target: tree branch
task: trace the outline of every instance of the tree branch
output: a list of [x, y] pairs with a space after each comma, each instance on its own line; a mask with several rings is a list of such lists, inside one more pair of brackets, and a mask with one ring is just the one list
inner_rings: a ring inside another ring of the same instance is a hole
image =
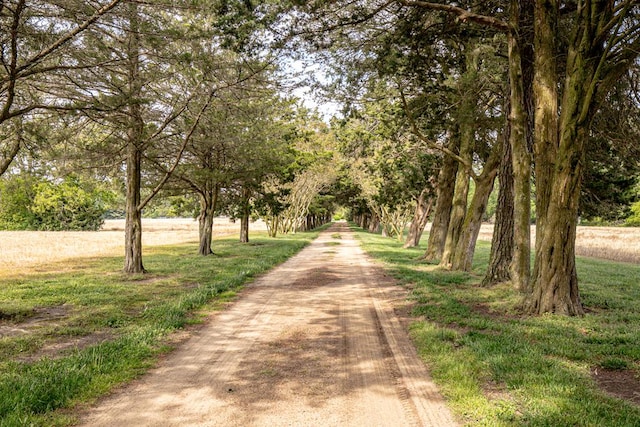
[[22, 73], [35, 66], [51, 54], [62, 47], [80, 33], [85, 30], [105, 14], [117, 6], [122, 0], [112, 0], [111, 2], [99, 9], [89, 18], [77, 27], [63, 35], [49, 46], [45, 48], [27, 60], [24, 65], [18, 68], [16, 77], [22, 77]]
[[508, 23], [496, 18], [475, 13], [461, 8], [457, 6], [428, 2], [417, 0], [398, 0], [400, 4], [410, 7], [419, 7], [434, 10], [442, 11], [457, 15], [460, 20], [464, 22], [472, 22], [484, 26], [490, 27], [507, 34], [510, 30]]
[[146, 198], [140, 202], [136, 209], [141, 210], [155, 197], [169, 179], [180, 163], [182, 156], [186, 148], [197, 128], [202, 117], [210, 105], [214, 97], [217, 90], [214, 88], [209, 94], [206, 102], [200, 110], [194, 122], [188, 132], [184, 137], [183, 142], [172, 166], [161, 180]]
[[412, 128], [413, 132], [416, 136], [430, 147], [440, 151], [458, 161], [463, 167], [470, 177], [475, 181], [479, 180], [477, 174], [473, 171], [472, 164], [465, 159], [455, 153], [447, 148], [427, 138], [419, 129], [412, 115], [405, 97], [404, 92], [400, 90], [401, 97], [405, 113]]

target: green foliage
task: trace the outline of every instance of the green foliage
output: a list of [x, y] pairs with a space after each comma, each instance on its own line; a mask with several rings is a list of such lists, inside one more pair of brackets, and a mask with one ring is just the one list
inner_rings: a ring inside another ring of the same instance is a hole
[[433, 376], [452, 408], [467, 426], [640, 426], [640, 408], [627, 401], [611, 397], [599, 388], [591, 374], [596, 370], [603, 375], [602, 369], [624, 371], [630, 376], [637, 376], [640, 368], [640, 285], [637, 280], [640, 270], [638, 266], [591, 259], [578, 259], [578, 273], [581, 278], [581, 296], [589, 314], [583, 317], [548, 316], [534, 317], [522, 316], [518, 310], [521, 297], [507, 284], [489, 288], [479, 288], [477, 279], [486, 268], [489, 246], [479, 241], [472, 274], [446, 271], [417, 260], [423, 249], [405, 250], [399, 244], [368, 233], [358, 233], [367, 252], [384, 262], [397, 279], [411, 286], [416, 319], [411, 332], [419, 352], [429, 365]]
[[35, 216], [29, 208], [35, 196], [35, 187], [37, 183], [36, 178], [25, 175], [16, 177], [6, 178], [0, 181], [0, 229], [5, 230], [16, 230], [33, 229], [37, 228], [37, 221]]
[[185, 196], [181, 195], [179, 196], [161, 196], [154, 198], [144, 210], [144, 217], [151, 218], [160, 218], [195, 217], [197, 216], [199, 208], [198, 202], [194, 196]]
[[[581, 217], [593, 223], [619, 223], [628, 216], [630, 205], [640, 197], [638, 185], [640, 178], [640, 146], [636, 143], [640, 137], [640, 110], [636, 99], [636, 90], [640, 76], [637, 69], [635, 71], [624, 75], [618, 80], [595, 116], [592, 135], [588, 140], [585, 158], [585, 169], [580, 201]], [[629, 225], [637, 223], [635, 219], [630, 218]], [[640, 218], [639, 214], [631, 213], [632, 217]]]
[[11, 230], [98, 230], [102, 224], [104, 215], [107, 210], [108, 202], [113, 198], [112, 194], [99, 188], [93, 183], [81, 179], [73, 175], [68, 175], [62, 182], [58, 183], [25, 175], [6, 178], [0, 182], [0, 193], [3, 197], [0, 201], [0, 229]]
[[640, 201], [638, 201], [631, 206], [631, 214], [626, 220], [625, 224], [629, 226], [640, 226]]

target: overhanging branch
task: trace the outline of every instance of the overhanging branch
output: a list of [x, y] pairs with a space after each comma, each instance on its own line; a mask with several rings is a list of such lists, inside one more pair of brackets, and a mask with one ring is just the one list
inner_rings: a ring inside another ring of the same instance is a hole
[[470, 177], [476, 181], [478, 180], [478, 175], [473, 170], [471, 163], [457, 154], [445, 147], [429, 139], [420, 131], [410, 110], [403, 91], [401, 89], [400, 92], [401, 98], [403, 103], [403, 107], [406, 115], [412, 128], [413, 133], [421, 140], [427, 144], [427, 146], [440, 151], [454, 159], [460, 163]]
[[434, 10], [442, 11], [457, 15], [460, 20], [464, 22], [472, 22], [481, 25], [493, 28], [501, 32], [506, 33], [510, 31], [510, 26], [505, 22], [499, 19], [493, 17], [477, 14], [457, 6], [438, 3], [434, 3], [417, 0], [399, 0], [399, 3], [405, 6], [414, 7], [419, 7]]

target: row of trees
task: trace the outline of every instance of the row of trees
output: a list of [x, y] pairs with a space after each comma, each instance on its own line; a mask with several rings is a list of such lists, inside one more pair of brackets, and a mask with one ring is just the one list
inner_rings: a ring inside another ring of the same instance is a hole
[[[478, 228], [497, 174], [499, 177], [499, 194], [491, 263], [485, 283], [509, 280], [522, 292], [525, 310], [530, 313], [552, 312], [573, 315], [582, 314], [575, 260], [575, 237], [579, 215], [602, 209], [601, 197], [612, 204], [629, 206], [638, 174], [638, 128], [637, 76], [640, 41], [640, 5], [632, 0], [567, 2], [543, 0], [467, 2], [430, 2], [409, 0], [363, 2], [317, 1], [301, 7], [299, 16], [309, 40], [344, 71], [333, 80], [333, 90], [354, 106], [346, 114], [345, 128], [361, 127], [376, 132], [376, 143], [397, 144], [384, 161], [396, 168], [398, 152], [407, 153], [407, 144], [435, 157], [440, 170], [433, 191], [433, 224], [425, 257], [438, 260], [446, 268], [469, 270]], [[372, 225], [390, 212], [368, 194], [384, 195], [384, 191], [362, 188], [365, 200], [356, 216]], [[401, 130], [387, 134], [385, 121], [369, 107], [384, 98], [389, 106], [384, 113], [395, 115], [394, 126]], [[536, 223], [534, 262], [531, 266], [530, 220], [534, 215]], [[403, 210], [405, 192], [400, 191], [392, 209]], [[356, 137], [351, 144], [369, 148], [368, 138]], [[414, 199], [432, 186], [413, 187]], [[382, 180], [384, 189], [392, 190], [392, 180]], [[429, 204], [419, 203], [423, 212]], [[360, 125], [362, 115], [369, 119]], [[382, 174], [386, 167], [375, 169]]]
[[[361, 224], [401, 238], [404, 224], [413, 217], [408, 247], [417, 244], [429, 214], [433, 217], [426, 258], [452, 269], [469, 270], [481, 221], [497, 178], [499, 189], [491, 261], [485, 284], [510, 279], [523, 294], [527, 312], [582, 314], [575, 263], [575, 233], [579, 214], [599, 216], [630, 204], [640, 167], [637, 161], [638, 111], [638, 54], [640, 46], [640, 6], [634, 0], [561, 2], [545, 0], [438, 3], [414, 0], [336, 1], [231, 1], [148, 3], [124, 0], [75, 1], [9, 0], [0, 3], [1, 63], [0, 174], [27, 163], [29, 168], [40, 166], [46, 180], [81, 166], [91, 166], [94, 178], [109, 182], [122, 175], [127, 227], [125, 272], [142, 272], [141, 213], [162, 190], [175, 195], [189, 192], [199, 198], [200, 254], [211, 253], [211, 218], [222, 207], [241, 221], [245, 241], [251, 212], [261, 212], [273, 235], [312, 226], [327, 219], [336, 201], [349, 204]], [[280, 49], [312, 52], [327, 68], [332, 95], [345, 103], [344, 116], [329, 128], [299, 110], [283, 97], [275, 73], [278, 64], [267, 45]], [[534, 216], [537, 227], [533, 266], [529, 223]], [[55, 153], [55, 166], [49, 165], [45, 153]]]
[[[141, 237], [142, 212], [162, 190], [169, 194], [194, 194], [199, 202], [200, 254], [210, 254], [213, 216], [224, 209], [242, 222], [242, 240], [247, 241], [249, 218], [256, 207], [264, 213], [273, 206], [296, 211], [283, 216], [298, 229], [308, 213], [315, 194], [329, 184], [304, 188], [306, 199], [300, 203], [290, 198], [300, 197], [295, 187], [314, 166], [305, 147], [322, 135], [310, 123], [318, 120], [284, 96], [277, 79], [277, 60], [260, 47], [258, 34], [269, 16], [247, 1], [194, 2], [80, 1], [10, 0], [0, 3], [1, 83], [0, 130], [0, 174], [29, 174], [45, 181], [58, 181], [72, 171], [124, 192], [125, 236], [125, 273], [143, 273]], [[277, 184], [277, 195], [267, 184]]]

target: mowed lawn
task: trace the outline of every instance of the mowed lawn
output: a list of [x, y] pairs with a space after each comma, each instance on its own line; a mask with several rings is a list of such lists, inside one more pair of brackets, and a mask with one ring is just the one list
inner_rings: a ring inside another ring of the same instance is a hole
[[[472, 273], [450, 272], [417, 260], [424, 253], [425, 247], [407, 250], [394, 240], [359, 231], [358, 235], [368, 253], [378, 260], [410, 291], [413, 321], [411, 333], [419, 352], [431, 370], [432, 375], [460, 420], [468, 426], [547, 426], [640, 427], [640, 265], [578, 257], [578, 269], [581, 295], [587, 314], [583, 317], [568, 317], [549, 315], [535, 317], [523, 315], [518, 309], [520, 297], [508, 284], [483, 289], [479, 285], [487, 265], [490, 246], [488, 242], [479, 242]], [[625, 248], [637, 256], [640, 249], [638, 245]], [[619, 232], [636, 233], [635, 229], [623, 229]], [[602, 238], [594, 247], [604, 244]]]
[[[78, 409], [120, 384], [138, 376], [151, 366], [160, 354], [167, 351], [180, 340], [185, 327], [200, 322], [213, 310], [220, 308], [233, 299], [243, 284], [287, 259], [316, 237], [317, 233], [303, 233], [271, 239], [262, 232], [252, 232], [250, 244], [240, 244], [235, 233], [213, 239], [214, 256], [197, 256], [197, 233], [185, 239], [187, 243], [175, 243], [181, 230], [155, 230], [155, 243], [144, 248], [144, 262], [149, 274], [128, 276], [121, 272], [123, 261], [116, 245], [103, 234], [116, 233], [123, 239], [122, 232], [112, 231], [83, 234], [73, 245], [72, 233], [23, 233], [18, 247], [33, 245], [61, 248], [49, 258], [26, 259], [23, 269], [14, 263], [0, 270], [0, 426], [59, 426], [73, 424]], [[93, 248], [99, 242], [105, 244], [105, 255]], [[147, 243], [154, 231], [147, 230]], [[36, 236], [37, 240], [26, 242], [30, 236]], [[8, 251], [5, 238], [3, 251]]]

